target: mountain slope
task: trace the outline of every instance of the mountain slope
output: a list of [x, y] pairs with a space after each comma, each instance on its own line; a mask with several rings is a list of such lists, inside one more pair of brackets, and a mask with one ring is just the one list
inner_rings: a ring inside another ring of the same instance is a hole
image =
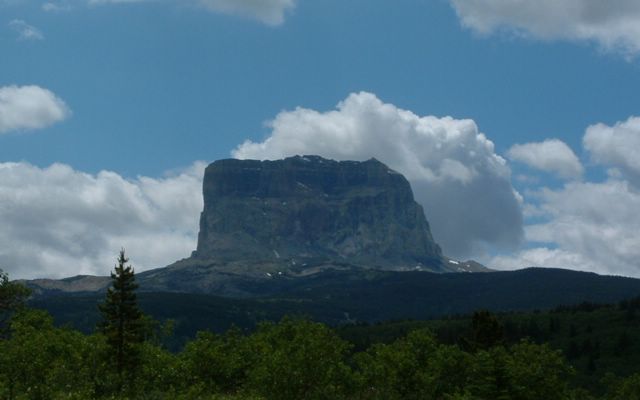
[[[561, 304], [575, 304], [583, 302], [612, 303], [640, 295], [640, 279], [615, 277], [565, 270], [532, 268], [518, 271], [498, 272], [487, 274], [439, 274], [423, 272], [403, 272], [364, 270], [339, 271], [331, 270], [294, 280], [284, 278], [258, 283], [258, 287], [249, 287], [245, 290], [264, 292], [265, 296], [249, 299], [235, 299], [199, 294], [141, 292], [139, 298], [143, 310], [158, 319], [173, 319], [177, 321], [177, 336], [188, 337], [202, 329], [225, 330], [233, 324], [249, 329], [261, 320], [276, 320], [285, 315], [306, 315], [316, 320], [332, 324], [352, 322], [372, 322], [396, 319], [421, 319], [472, 312], [477, 309], [488, 309], [494, 311], [513, 311], [551, 308]], [[31, 305], [49, 310], [59, 323], [68, 323], [85, 330], [92, 330], [98, 317], [97, 304], [104, 298], [103, 294], [86, 294], [80, 295], [63, 295], [33, 300]]]

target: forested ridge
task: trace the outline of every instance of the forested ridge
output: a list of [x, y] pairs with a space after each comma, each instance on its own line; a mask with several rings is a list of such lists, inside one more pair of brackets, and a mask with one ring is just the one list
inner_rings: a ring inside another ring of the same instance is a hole
[[[135, 357], [126, 365], [118, 366], [108, 331], [103, 327], [88, 335], [64, 326], [56, 326], [48, 312], [7, 303], [3, 310], [3, 336], [0, 342], [0, 398], [7, 399], [399, 399], [640, 399], [639, 338], [640, 298], [607, 306], [588, 303], [539, 312], [495, 314], [481, 310], [471, 315], [428, 321], [402, 321], [334, 327], [301, 318], [285, 318], [277, 322], [262, 322], [253, 330], [231, 329], [224, 333], [200, 332], [176, 352], [166, 348], [172, 336], [172, 321], [158, 322], [141, 315], [132, 329], [142, 334], [128, 342]], [[24, 301], [24, 292], [5, 279], [0, 295]]]
[[[214, 294], [146, 291], [141, 278], [137, 299], [142, 312], [158, 320], [174, 320], [174, 335], [169, 346], [176, 350], [203, 329], [223, 333], [233, 325], [245, 330], [253, 330], [260, 321], [277, 321], [287, 315], [303, 315], [317, 322], [338, 326], [348, 323], [375, 323], [398, 319], [429, 320], [456, 315], [469, 315], [479, 308], [496, 312], [545, 310], [564, 304], [577, 304], [586, 300], [594, 303], [611, 304], [640, 295], [640, 279], [605, 276], [575, 271], [531, 268], [525, 270], [488, 273], [463, 273], [436, 274], [425, 272], [401, 272], [368, 270], [328, 271], [294, 279], [277, 275], [251, 287], [250, 291], [262, 294], [248, 298], [230, 298]], [[37, 287], [28, 305], [49, 311], [57, 324], [68, 324], [85, 333], [92, 333], [100, 319], [98, 306], [104, 299], [105, 293], [58, 293], [38, 294]], [[175, 273], [171, 279], [181, 279]]]

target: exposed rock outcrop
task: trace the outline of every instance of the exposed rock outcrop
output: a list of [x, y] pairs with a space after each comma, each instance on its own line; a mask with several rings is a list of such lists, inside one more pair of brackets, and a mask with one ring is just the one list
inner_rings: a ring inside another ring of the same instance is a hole
[[293, 265], [304, 263], [310, 260], [345, 263], [373, 268], [392, 269], [422, 268], [434, 271], [446, 271], [440, 248], [433, 239], [421, 206], [415, 202], [410, 185], [403, 176], [374, 159], [362, 162], [329, 160], [316, 156], [298, 156], [275, 161], [242, 160], [230, 159], [216, 161], [206, 168], [203, 185], [204, 209], [201, 215], [198, 245], [192, 258], [204, 261], [229, 262], [233, 261], [280, 262], [285, 261]]
[[[414, 199], [410, 185], [403, 176], [374, 159], [362, 162], [329, 160], [316, 156], [297, 156], [275, 161], [240, 160], [232, 159], [216, 161], [206, 168], [203, 185], [204, 209], [201, 215], [197, 250], [189, 257], [165, 267], [138, 273], [137, 278], [142, 291], [206, 293], [235, 297], [249, 297], [271, 295], [332, 273], [336, 270], [367, 281], [380, 270], [447, 272], [486, 272], [490, 270], [472, 261], [462, 262], [444, 257], [433, 238], [422, 208]], [[80, 276], [59, 281], [43, 280], [26, 282], [40, 295], [102, 291], [111, 282], [108, 277]]]

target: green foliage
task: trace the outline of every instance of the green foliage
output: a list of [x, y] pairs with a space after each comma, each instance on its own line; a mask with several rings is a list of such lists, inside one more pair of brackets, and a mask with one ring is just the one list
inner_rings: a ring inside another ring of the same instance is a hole
[[543, 399], [551, 400], [558, 399], [566, 399], [569, 395], [568, 378], [572, 371], [559, 351], [554, 351], [546, 345], [537, 345], [525, 340], [511, 347], [509, 356], [506, 360], [506, 373], [509, 384], [510, 399], [532, 400]]
[[503, 399], [510, 399], [509, 394], [509, 379], [507, 369], [507, 361], [509, 358], [508, 350], [501, 346], [496, 347], [476, 352], [473, 356], [470, 370], [470, 382], [466, 389], [465, 394], [468, 395], [473, 394], [473, 398], [502, 400]]
[[640, 372], [624, 378], [619, 378], [609, 373], [603, 378], [603, 382], [610, 389], [604, 399], [607, 400], [640, 400]]
[[170, 393], [175, 393], [176, 390], [184, 386], [184, 382], [181, 381], [179, 359], [176, 355], [150, 342], [146, 342], [140, 345], [139, 351], [140, 359], [138, 369], [135, 375], [135, 388], [134, 393], [143, 393], [145, 398], [152, 399], [158, 399], [167, 398], [166, 395]]
[[138, 307], [135, 290], [139, 287], [135, 282], [135, 275], [132, 267], [125, 264], [129, 261], [125, 255], [125, 251], [121, 250], [114, 270], [111, 274], [112, 285], [108, 290], [105, 302], [99, 306], [103, 318], [98, 328], [105, 337], [107, 343], [111, 350], [110, 354], [119, 379], [118, 387], [122, 389], [127, 384], [131, 390], [133, 378], [140, 363], [140, 343], [144, 341], [145, 331], [145, 320], [142, 313]]
[[246, 382], [248, 370], [251, 366], [251, 348], [247, 337], [243, 336], [239, 330], [235, 328], [223, 335], [219, 335], [208, 332], [200, 332], [195, 339], [187, 344], [184, 350], [180, 355], [181, 369], [181, 376], [184, 382], [197, 389], [201, 393], [223, 392], [228, 393], [238, 390]]
[[7, 324], [13, 313], [23, 307], [26, 300], [30, 294], [30, 290], [26, 287], [24, 285], [9, 281], [8, 274], [1, 269], [0, 270], [0, 338], [6, 337]]
[[[429, 330], [413, 331], [391, 344], [376, 344], [363, 353], [349, 354], [349, 344], [338, 338], [333, 331], [324, 325], [303, 320], [286, 319], [276, 324], [264, 324], [249, 337], [235, 329], [223, 335], [202, 333], [179, 354], [173, 354], [150, 342], [140, 344], [140, 363], [127, 398], [113, 390], [119, 376], [110, 368], [109, 345], [104, 334], [86, 336], [70, 330], [54, 327], [50, 316], [40, 311], [23, 311], [12, 322], [10, 340], [0, 342], [0, 397], [8, 399], [102, 398], [107, 399], [141, 398], [150, 399], [276, 399], [428, 399], [587, 399], [587, 393], [572, 391], [567, 378], [571, 371], [560, 354], [546, 346], [525, 341], [510, 347], [498, 346], [470, 353], [452, 345], [442, 345]], [[612, 392], [605, 400], [632, 399], [640, 381], [636, 375], [626, 379], [612, 381]]]
[[89, 339], [78, 332], [54, 327], [50, 316], [43, 311], [26, 310], [18, 313], [10, 324], [11, 338], [0, 342], [0, 398], [7, 399], [23, 398], [22, 394], [28, 394], [28, 399], [49, 399], [72, 391], [88, 398], [92, 396], [93, 392], [91, 385], [89, 366], [85, 364], [84, 356], [89, 350]]
[[[22, 309], [12, 318], [8, 338], [0, 341], [0, 399], [66, 399], [297, 400], [347, 399], [362, 400], [436, 399], [449, 400], [537, 400], [640, 400], [640, 363], [634, 363], [639, 326], [628, 315], [635, 302], [629, 301], [618, 307], [602, 307], [591, 304], [545, 312], [493, 315], [484, 311], [473, 316], [434, 321], [409, 321], [367, 326], [353, 326], [339, 330], [342, 336], [352, 338], [362, 349], [355, 347], [326, 325], [305, 320], [286, 318], [277, 323], [261, 323], [252, 334], [234, 328], [223, 334], [201, 332], [178, 353], [168, 352], [161, 344], [174, 327], [172, 322], [161, 325], [147, 318], [140, 323], [146, 342], [135, 342], [136, 364], [129, 367], [125, 390], [121, 390], [122, 378], [115, 367], [113, 344], [105, 333], [85, 335], [67, 328], [56, 328], [46, 312]], [[570, 360], [559, 350], [571, 343], [576, 347], [576, 353]], [[624, 373], [603, 373], [619, 367]], [[589, 360], [593, 362], [594, 370], [588, 375]]]
[[[618, 305], [597, 305], [590, 303], [583, 303], [573, 307], [561, 307], [548, 311], [524, 313], [504, 313], [495, 315], [504, 333], [504, 346], [514, 345], [526, 338], [535, 343], [547, 343], [550, 348], [561, 351], [569, 364], [574, 368], [575, 373], [567, 378], [575, 386], [582, 387], [596, 394], [604, 393], [606, 388], [600, 382], [607, 371], [619, 376], [627, 376], [640, 371], [640, 325], [637, 320], [629, 319], [629, 310], [640, 308], [640, 297], [622, 302]], [[474, 336], [472, 318], [468, 316], [459, 316], [446, 319], [421, 321], [399, 321], [370, 325], [364, 324], [345, 326], [338, 329], [340, 336], [356, 345], [356, 350], [363, 350], [377, 343], [390, 343], [406, 335], [412, 330], [427, 328], [431, 330], [440, 342], [447, 344], [461, 344], [464, 350], [474, 350], [467, 342]]]
[[250, 338], [250, 353], [252, 366], [248, 372], [247, 388], [252, 392], [269, 399], [279, 400], [318, 399], [337, 399], [346, 398], [349, 386], [350, 370], [343, 360], [350, 346], [325, 325], [308, 321], [284, 318], [279, 324], [267, 323], [261, 324], [256, 332]]
[[357, 377], [363, 398], [370, 399], [440, 399], [446, 394], [453, 394], [461, 391], [466, 382], [470, 355], [453, 346], [446, 346], [440, 345], [429, 331], [424, 330], [410, 332], [408, 336], [388, 345], [381, 344], [375, 345], [365, 353], [356, 355]]
[[473, 312], [472, 321], [472, 331], [467, 343], [471, 350], [485, 350], [494, 347], [503, 343], [504, 339], [504, 334], [502, 326], [495, 315], [486, 310]]

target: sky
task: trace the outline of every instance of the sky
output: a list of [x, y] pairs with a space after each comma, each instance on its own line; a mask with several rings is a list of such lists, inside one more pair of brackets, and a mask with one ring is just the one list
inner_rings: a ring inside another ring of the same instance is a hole
[[57, 278], [83, 274], [108, 274], [123, 246], [137, 271], [164, 266], [189, 255], [196, 246], [203, 170], [210, 161], [226, 158], [275, 159], [298, 154], [315, 154], [339, 160], [377, 158], [407, 177], [445, 254], [457, 259], [474, 259], [499, 270], [547, 266], [640, 278], [640, 5], [636, 0], [599, 1], [595, 0], [349, 0], [0, 0], [0, 267], [14, 278]]

